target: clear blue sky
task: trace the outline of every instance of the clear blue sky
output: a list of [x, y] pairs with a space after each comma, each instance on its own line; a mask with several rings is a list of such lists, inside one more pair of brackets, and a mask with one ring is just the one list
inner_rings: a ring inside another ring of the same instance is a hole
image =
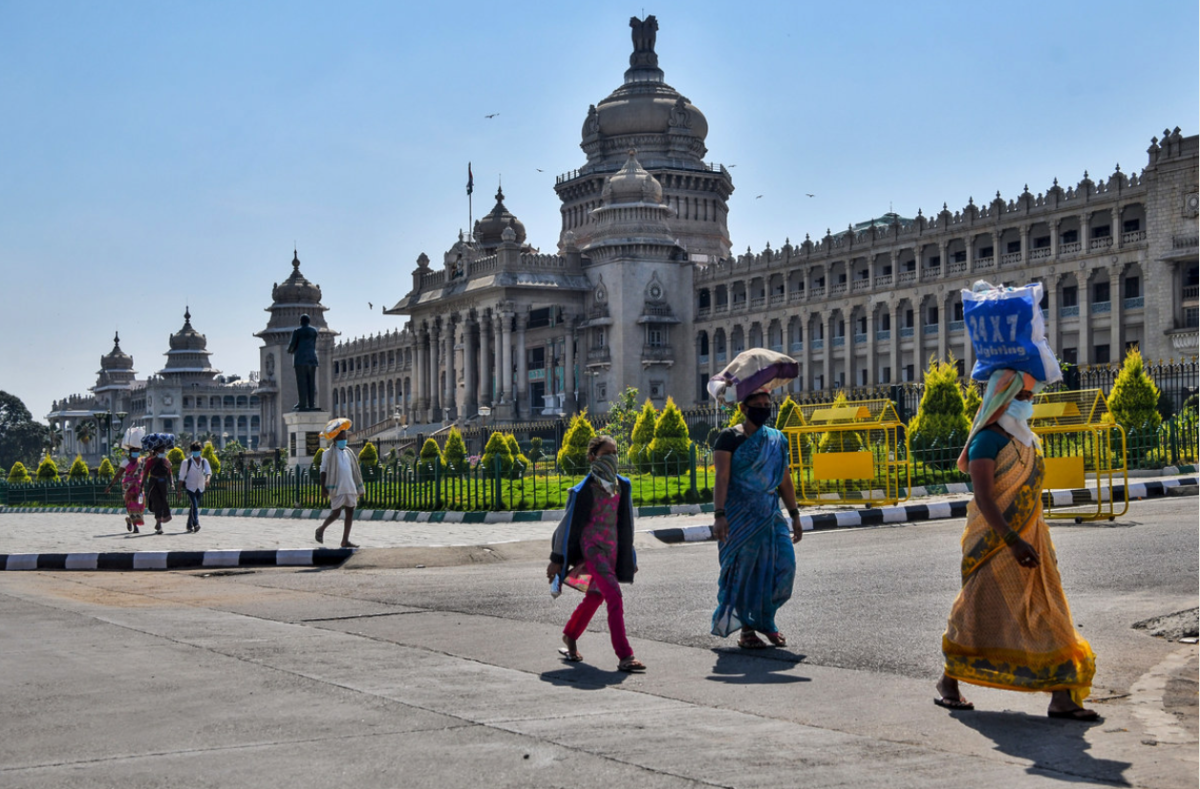
[[273, 282], [286, 278], [295, 241], [307, 276], [322, 286], [330, 324], [347, 338], [400, 327], [400, 320], [378, 313], [408, 292], [415, 259], [423, 250], [436, 260], [466, 224], [465, 167], [474, 162], [476, 217], [487, 211], [500, 173], [508, 205], [526, 225], [531, 243], [552, 252], [560, 226], [553, 177], [584, 163], [578, 144], [586, 109], [620, 85], [631, 47], [627, 19], [644, 11], [659, 17], [657, 48], [667, 80], [708, 116], [710, 160], [736, 165], [729, 226], [736, 251], [796, 241], [895, 209], [906, 216], [1021, 192], [1108, 174], [1118, 162], [1127, 173], [1142, 168], [1150, 136], [1179, 125], [1190, 136], [1200, 123], [1196, 1], [1173, 0], [1150, 7], [1108, 0], [981, 3], [938, 2], [778, 3], [665, 2], [605, 3], [113, 2], [0, 2], [0, 328], [0, 388], [16, 393], [40, 419], [54, 398], [88, 389], [117, 328], [142, 377], [163, 367], [167, 341], [188, 305], [219, 369], [244, 376], [253, 369]]

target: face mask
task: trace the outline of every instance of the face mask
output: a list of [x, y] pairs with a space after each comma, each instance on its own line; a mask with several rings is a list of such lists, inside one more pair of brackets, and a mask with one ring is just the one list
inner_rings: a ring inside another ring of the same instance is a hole
[[192, 457], [196, 459], [200, 458], [202, 453], [198, 451], [193, 451], [192, 453]]
[[339, 439], [335, 442], [338, 449], [344, 449], [347, 447], [348, 441], [345, 439]]
[[612, 492], [612, 485], [616, 482], [618, 464], [617, 455], [613, 454], [605, 454], [595, 458], [591, 465], [591, 472], [594, 477], [599, 480], [606, 490]]
[[136, 451], [132, 451], [129, 453], [130, 457], [135, 459], [139, 457], [140, 453]]
[[761, 427], [767, 420], [770, 416], [771, 412], [771, 407], [747, 407], [745, 414], [747, 420], [757, 427]]
[[1007, 415], [1021, 422], [1028, 422], [1033, 416], [1033, 405], [1031, 400], [1014, 400], [1012, 400], [1005, 411]]

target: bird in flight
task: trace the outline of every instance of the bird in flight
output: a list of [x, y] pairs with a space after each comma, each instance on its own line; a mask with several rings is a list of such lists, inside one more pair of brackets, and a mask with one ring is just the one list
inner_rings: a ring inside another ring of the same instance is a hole
[[760, 199], [764, 196], [760, 194], [761, 195], [757, 195], [755, 199]]
[[737, 164], [732, 164], [728, 165], [729, 168], [733, 168], [737, 166]]
[[500, 113], [498, 112], [496, 113], [488, 114], [484, 116], [486, 120], [487, 119], [491, 119], [499, 115]]
[[543, 172], [543, 169], [541, 168], [535, 168], [537, 172]]
[[813, 194], [806, 193], [806, 196], [810, 198], [812, 198], [816, 196]]
[[369, 302], [368, 303], [369, 309], [372, 309], [373, 311], [373, 303]]

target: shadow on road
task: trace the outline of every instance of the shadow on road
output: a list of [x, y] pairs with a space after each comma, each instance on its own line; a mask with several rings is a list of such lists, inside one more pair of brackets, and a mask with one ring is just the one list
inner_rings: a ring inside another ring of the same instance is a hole
[[570, 687], [580, 690], [597, 690], [621, 684], [630, 675], [624, 672], [616, 671], [606, 671], [594, 666], [590, 666], [585, 663], [572, 663], [564, 662], [564, 667], [557, 670], [544, 672], [538, 677], [543, 681], [557, 686]]
[[1091, 746], [1084, 738], [1088, 730], [1101, 722], [1089, 723], [1043, 719], [1016, 712], [972, 711], [950, 712], [952, 717], [966, 726], [974, 729], [994, 742], [997, 751], [1013, 757], [1032, 761], [1026, 772], [1067, 782], [1089, 782], [1100, 780], [1122, 786], [1131, 785], [1124, 779], [1124, 772], [1132, 765], [1127, 762], [1093, 758], [1088, 752]]
[[808, 677], [775, 673], [788, 671], [805, 659], [805, 655], [779, 649], [769, 650], [769, 654], [750, 654], [743, 650], [733, 651], [723, 648], [713, 649], [716, 654], [716, 661], [713, 668], [713, 674], [706, 678], [710, 681], [732, 684], [784, 684], [812, 681]]

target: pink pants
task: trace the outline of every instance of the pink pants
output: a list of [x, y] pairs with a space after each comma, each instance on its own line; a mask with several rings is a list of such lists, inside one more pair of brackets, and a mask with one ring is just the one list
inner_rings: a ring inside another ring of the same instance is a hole
[[594, 573], [590, 564], [585, 562], [586, 569], [591, 578], [590, 590], [576, 608], [564, 629], [564, 634], [575, 641], [581, 638], [594, 614], [603, 601], [607, 606], [607, 618], [613, 647], [618, 659], [622, 660], [633, 655], [633, 651], [627, 639], [623, 618], [623, 601], [621, 591], [605, 578]]

